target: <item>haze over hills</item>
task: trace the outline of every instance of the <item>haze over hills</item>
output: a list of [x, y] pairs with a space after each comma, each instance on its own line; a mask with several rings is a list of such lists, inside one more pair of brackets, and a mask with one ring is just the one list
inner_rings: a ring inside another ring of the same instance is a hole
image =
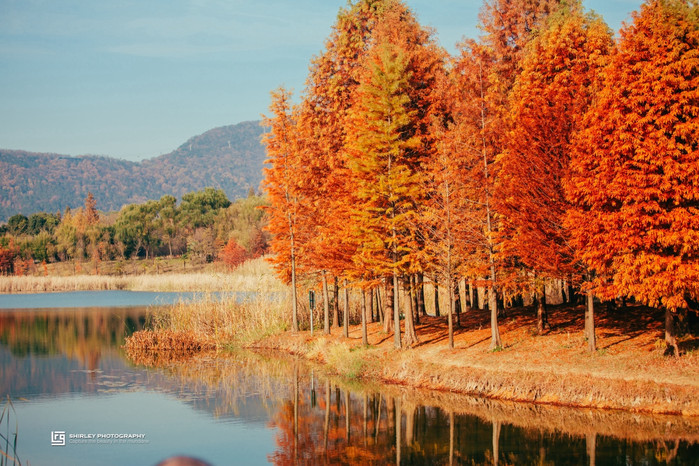
[[168, 193], [180, 199], [183, 194], [211, 186], [222, 189], [230, 199], [245, 196], [251, 187], [257, 190], [261, 182], [265, 152], [260, 140], [263, 129], [257, 120], [213, 129], [190, 139], [171, 153], [138, 162], [134, 162], [103, 156], [72, 156], [33, 153], [19, 150], [0, 150], [0, 221], [4, 222], [11, 216], [18, 213], [26, 215], [41, 211], [54, 212], [83, 205], [87, 192], [92, 192], [97, 202], [97, 208], [104, 211], [117, 211], [124, 205], [159, 198]]

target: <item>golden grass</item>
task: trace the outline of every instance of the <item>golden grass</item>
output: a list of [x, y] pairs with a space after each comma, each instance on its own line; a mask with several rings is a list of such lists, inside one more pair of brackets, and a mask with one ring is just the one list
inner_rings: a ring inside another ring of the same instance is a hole
[[232, 272], [215, 271], [184, 273], [117, 275], [93, 275], [83, 274], [67, 276], [48, 275], [0, 276], [0, 293], [33, 293], [67, 291], [84, 291], [117, 290], [176, 292], [255, 291], [284, 291], [286, 288], [274, 275], [269, 264], [263, 258], [247, 261]]
[[184, 359], [202, 351], [236, 346], [287, 330], [288, 320], [289, 298], [287, 293], [273, 292], [260, 290], [249, 298], [240, 303], [234, 296], [220, 300], [208, 295], [197, 301], [191, 302], [181, 300], [174, 305], [152, 311], [149, 317], [149, 329], [127, 337], [124, 347], [128, 356], [134, 363], [149, 366], [155, 366]]
[[215, 344], [210, 341], [199, 339], [190, 332], [179, 332], [161, 329], [157, 331], [138, 331], [126, 339], [124, 347], [126, 354], [133, 363], [140, 365], [152, 367], [158, 367], [164, 362], [173, 362], [187, 359], [193, 355], [205, 350], [215, 349]]
[[248, 341], [283, 331], [287, 328], [289, 303], [287, 294], [260, 292], [240, 303], [234, 298], [217, 300], [208, 296], [201, 300], [191, 303], [182, 301], [163, 310], [152, 313], [152, 325], [154, 330], [167, 330], [192, 333], [199, 338], [214, 341], [220, 347], [231, 343]]

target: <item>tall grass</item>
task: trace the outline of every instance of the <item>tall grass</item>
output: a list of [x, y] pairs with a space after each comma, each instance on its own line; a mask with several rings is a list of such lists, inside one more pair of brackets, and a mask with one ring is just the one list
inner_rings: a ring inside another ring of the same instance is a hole
[[286, 287], [274, 276], [268, 263], [263, 258], [247, 261], [232, 272], [209, 272], [125, 275], [114, 276], [106, 275], [40, 276], [0, 276], [0, 293], [32, 293], [66, 291], [116, 290], [179, 292], [250, 291], [283, 291]]
[[[18, 429], [18, 421], [14, 407], [9, 396], [7, 396], [5, 404], [0, 415], [0, 466], [11, 465], [22, 465], [17, 453]], [[14, 423], [9, 419], [14, 416]], [[13, 423], [14, 429], [10, 428]]]
[[154, 312], [151, 316], [151, 325], [154, 332], [165, 330], [192, 335], [202, 341], [212, 341], [219, 347], [231, 344], [249, 342], [284, 330], [288, 327], [290, 302], [288, 293], [278, 293], [260, 292], [242, 302], [231, 299], [218, 300], [208, 297], [193, 303], [182, 301], [165, 309]]

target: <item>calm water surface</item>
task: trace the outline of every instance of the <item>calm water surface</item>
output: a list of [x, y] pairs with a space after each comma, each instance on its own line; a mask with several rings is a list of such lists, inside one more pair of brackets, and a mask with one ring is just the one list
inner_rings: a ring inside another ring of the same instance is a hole
[[[699, 464], [699, 420], [502, 403], [469, 397], [355, 383], [321, 377], [318, 370], [293, 359], [266, 354], [243, 353], [199, 356], [186, 362], [158, 368], [137, 367], [120, 350], [125, 336], [143, 327], [149, 301], [132, 304], [134, 296], [110, 295], [115, 304], [109, 308], [103, 304], [108, 295], [82, 293], [72, 307], [46, 310], [67, 297], [55, 294], [35, 298], [42, 302], [33, 310], [0, 296], [0, 315], [0, 395], [12, 398], [11, 424], [0, 423], [0, 434], [17, 438], [17, 453], [24, 465], [71, 465], [154, 464], [170, 455], [183, 454], [199, 457], [217, 465], [240, 464], [509, 464]], [[60, 432], [65, 433], [65, 445], [52, 445], [52, 439], [61, 444]], [[96, 438], [100, 435], [123, 438]]]

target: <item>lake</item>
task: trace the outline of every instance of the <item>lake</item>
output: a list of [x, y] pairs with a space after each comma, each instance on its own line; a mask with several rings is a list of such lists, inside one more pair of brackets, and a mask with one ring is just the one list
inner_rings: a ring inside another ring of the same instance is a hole
[[0, 433], [11, 442], [0, 441], [0, 450], [9, 451], [17, 434], [17, 456], [24, 465], [73, 465], [154, 464], [169, 456], [183, 454], [198, 457], [216, 465], [294, 464], [699, 464], [699, 420], [672, 416], [656, 416], [500, 402], [478, 398], [330, 378], [319, 368], [287, 356], [268, 353], [237, 352], [201, 355], [184, 362], [153, 368], [137, 366], [128, 360], [121, 349], [125, 336], [145, 326], [147, 312], [181, 297], [159, 293], [130, 295], [127, 291], [35, 295], [0, 295], [0, 395], [11, 398], [13, 411], [7, 401]]

